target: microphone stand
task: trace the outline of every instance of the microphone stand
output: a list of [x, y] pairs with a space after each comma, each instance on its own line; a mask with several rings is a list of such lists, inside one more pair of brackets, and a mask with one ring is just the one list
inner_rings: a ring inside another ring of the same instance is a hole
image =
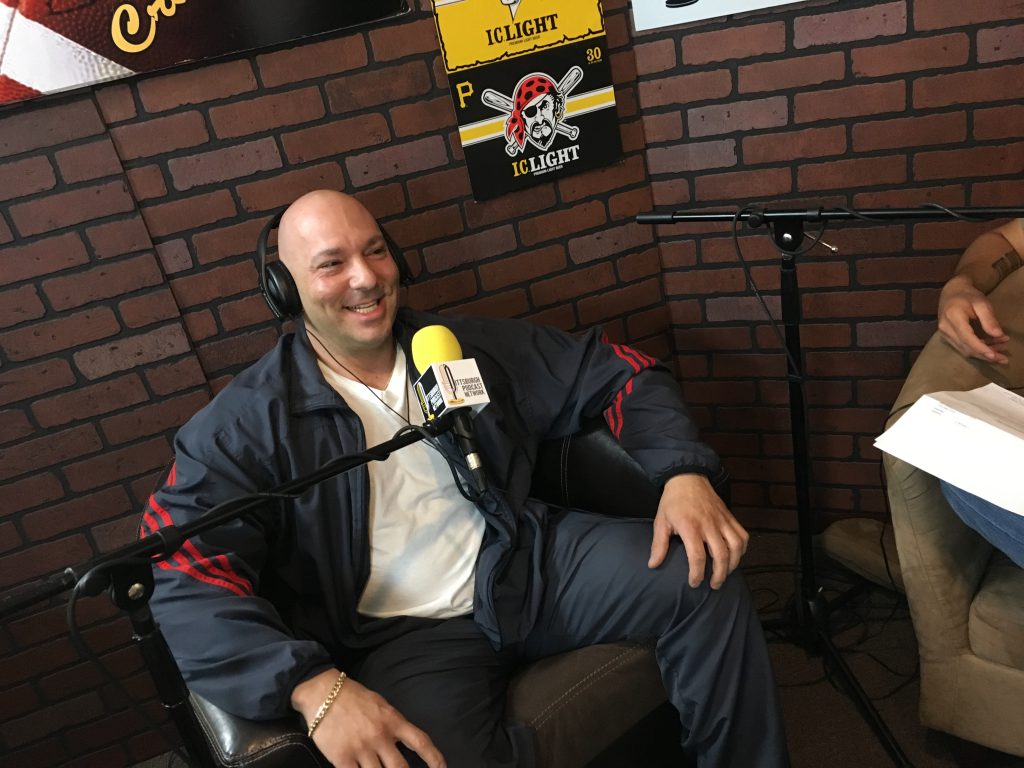
[[214, 768], [218, 765], [204, 736], [204, 732], [189, 701], [189, 690], [148, 605], [154, 589], [153, 564], [171, 556], [190, 538], [235, 519], [281, 496], [296, 496], [324, 480], [373, 461], [384, 461], [394, 451], [429, 437], [436, 437], [451, 427], [451, 418], [444, 416], [423, 427], [423, 431], [409, 431], [358, 454], [340, 456], [307, 475], [286, 482], [268, 491], [248, 495], [219, 504], [197, 520], [181, 526], [169, 525], [144, 538], [80, 565], [66, 568], [63, 572], [0, 598], [0, 618], [5, 618], [27, 607], [74, 588], [88, 596], [97, 596], [107, 589], [112, 601], [129, 616], [133, 630], [133, 642], [139, 648], [163, 706], [169, 713], [189, 754], [200, 768]]
[[788, 364], [788, 388], [797, 515], [800, 589], [795, 604], [798, 642], [808, 653], [820, 649], [832, 662], [858, 709], [896, 765], [911, 766], [910, 762], [831, 639], [828, 629], [828, 619], [832, 610], [848, 601], [851, 595], [847, 593], [830, 602], [826, 600], [818, 583], [814, 562], [810, 500], [810, 463], [804, 387], [805, 380], [800, 337], [801, 306], [796, 269], [796, 258], [804, 238], [806, 223], [852, 220], [878, 221], [962, 219], [979, 221], [1024, 216], [1024, 208], [999, 207], [950, 209], [939, 207], [927, 208], [870, 210], [832, 209], [776, 210], [749, 208], [736, 212], [642, 214], [635, 217], [638, 223], [665, 225], [686, 222], [744, 222], [753, 229], [766, 224], [774, 242], [781, 251], [780, 278], [781, 307]]

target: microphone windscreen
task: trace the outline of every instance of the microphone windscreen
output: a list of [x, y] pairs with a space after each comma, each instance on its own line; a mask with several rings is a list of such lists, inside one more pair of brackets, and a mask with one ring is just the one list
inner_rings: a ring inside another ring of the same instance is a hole
[[461, 359], [463, 357], [461, 347], [455, 336], [447, 327], [440, 325], [431, 325], [418, 330], [414, 335], [412, 341], [412, 352], [414, 364], [417, 370], [422, 375], [432, 364]]

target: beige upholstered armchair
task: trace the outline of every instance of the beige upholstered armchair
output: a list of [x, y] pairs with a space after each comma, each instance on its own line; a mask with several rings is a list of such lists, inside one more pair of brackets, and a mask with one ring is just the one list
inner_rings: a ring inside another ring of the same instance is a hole
[[[934, 477], [886, 454], [884, 461], [897, 548], [920, 653], [921, 673], [920, 720], [926, 726], [1002, 751], [1024, 756], [1024, 571], [965, 525], [948, 506]], [[890, 414], [890, 425], [921, 395], [936, 391], [973, 389], [993, 381], [1024, 394], [1024, 270], [1019, 270], [1001, 283], [991, 296], [998, 317], [1011, 338], [1007, 367], [965, 360], [936, 334], [926, 345], [914, 365]], [[1024, 465], [1019, 478], [1024, 483]]]

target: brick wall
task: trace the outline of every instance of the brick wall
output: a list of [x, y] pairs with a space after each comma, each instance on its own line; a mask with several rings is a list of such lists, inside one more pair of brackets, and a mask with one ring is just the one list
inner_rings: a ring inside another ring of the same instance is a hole
[[[782, 208], [853, 206], [861, 208], [908, 207], [931, 201], [946, 205], [1024, 206], [1024, 109], [1020, 105], [1024, 68], [1024, 6], [1011, 0], [954, 3], [943, 0], [898, 0], [894, 2], [821, 2], [635, 35], [633, 46], [652, 195], [659, 210], [726, 211], [743, 202]], [[818, 247], [799, 261], [815, 506], [821, 521], [848, 513], [885, 514], [878, 455], [872, 445], [917, 350], [933, 331], [938, 292], [964, 247], [987, 225], [953, 223], [834, 225], [823, 239], [841, 248], [838, 256]], [[686, 395], [696, 409], [708, 440], [722, 453], [732, 474], [733, 504], [791, 521], [792, 488], [784, 357], [736, 258], [727, 225], [692, 224], [658, 227], [666, 302], [671, 312], [675, 352]], [[763, 231], [744, 229], [740, 239], [755, 282], [778, 317], [779, 258]]]
[[[573, 330], [604, 322], [611, 336], [677, 362], [695, 413], [736, 479], [733, 498], [748, 511], [783, 509], [792, 502], [783, 363], [773, 337], [747, 292], [724, 229], [708, 225], [651, 229], [632, 220], [653, 206], [719, 209], [739, 201], [862, 206], [1020, 203], [1023, 146], [1019, 94], [1024, 10], [1013, 0], [818, 3], [635, 36], [624, 0], [605, 3], [625, 158], [621, 163], [483, 203], [472, 201], [431, 17], [424, 7], [393, 23], [290, 48], [105, 87], [0, 113], [0, 495], [0, 591], [130, 541], [139, 509], [169, 454], [173, 431], [238, 371], [270, 346], [280, 331], [255, 290], [254, 241], [271, 212], [306, 190], [326, 186], [354, 191], [385, 222], [419, 275], [406, 300], [415, 307], [534, 318]], [[938, 287], [977, 227], [955, 224], [838, 227], [827, 239], [843, 253], [801, 262], [817, 500], [827, 511], [880, 513], [879, 466], [870, 445], [916, 349], [930, 331]], [[20, 766], [123, 766], [167, 749], [146, 724], [71, 648], [63, 621], [63, 599], [0, 626], [0, 751]], [[138, 696], [151, 698], [151, 689], [116, 611], [100, 599], [82, 602], [85, 637]], [[741, 238], [758, 284], [777, 306], [777, 266], [761, 234]]]

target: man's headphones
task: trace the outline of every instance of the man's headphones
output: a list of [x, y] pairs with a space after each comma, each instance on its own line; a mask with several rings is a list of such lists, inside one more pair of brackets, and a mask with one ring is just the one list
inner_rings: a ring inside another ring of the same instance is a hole
[[[260, 233], [257, 244], [257, 253], [259, 272], [259, 287], [272, 312], [280, 322], [297, 317], [301, 314], [302, 308], [300, 296], [294, 280], [286, 266], [281, 261], [267, 262], [268, 241], [273, 230], [278, 227], [285, 211], [283, 210], [274, 215], [267, 223]], [[412, 282], [413, 276], [399, 248], [384, 229], [380, 227], [384, 242], [397, 266], [400, 285], [407, 285]]]

